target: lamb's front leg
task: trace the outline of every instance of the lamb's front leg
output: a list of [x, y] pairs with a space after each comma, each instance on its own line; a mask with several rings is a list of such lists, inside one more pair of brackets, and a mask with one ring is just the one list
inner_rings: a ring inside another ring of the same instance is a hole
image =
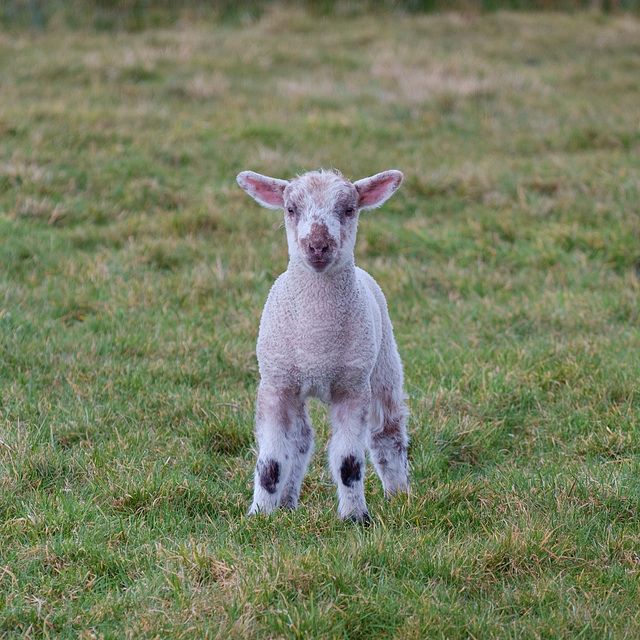
[[[255, 428], [258, 447], [258, 455], [254, 475], [254, 495], [249, 516], [259, 512], [267, 514], [279, 507], [284, 499], [288, 506], [295, 506], [297, 502], [297, 495], [291, 496], [292, 482], [296, 485], [293, 489], [294, 493], [298, 490], [304, 470], [300, 472], [300, 435], [296, 426], [299, 416], [305, 413], [302, 401], [296, 393], [269, 388], [261, 384], [258, 390], [256, 409], [256, 424]], [[312, 438], [312, 432], [309, 426], [305, 433], [307, 439]], [[307, 447], [310, 456], [311, 443]], [[304, 466], [309, 456], [305, 456]]]
[[347, 395], [341, 394], [333, 398], [330, 410], [330, 419], [333, 433], [329, 446], [329, 460], [333, 478], [337, 485], [339, 502], [338, 514], [341, 519], [351, 519], [357, 522], [366, 523], [370, 521], [364, 493], [365, 457], [365, 446], [370, 400], [370, 390]]
[[258, 457], [253, 477], [253, 502], [249, 511], [249, 516], [258, 513], [270, 513], [279, 507], [284, 487], [289, 476], [292, 459], [292, 448], [287, 433], [291, 428], [290, 406], [292, 401], [288, 395], [276, 390], [260, 385], [256, 405], [256, 439], [258, 446]]

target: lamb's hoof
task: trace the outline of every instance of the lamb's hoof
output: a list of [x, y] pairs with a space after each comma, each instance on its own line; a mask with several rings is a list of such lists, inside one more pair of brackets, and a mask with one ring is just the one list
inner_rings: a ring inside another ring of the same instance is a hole
[[360, 513], [353, 512], [345, 516], [344, 520], [356, 524], [361, 525], [366, 528], [370, 527], [373, 521], [367, 511]]
[[385, 499], [390, 500], [397, 496], [410, 493], [410, 489], [408, 484], [402, 484], [392, 489], [385, 489], [384, 491]]
[[258, 515], [264, 515], [268, 512], [263, 509], [262, 509], [255, 503], [253, 503], [248, 511], [247, 515], [249, 518], [254, 517]]

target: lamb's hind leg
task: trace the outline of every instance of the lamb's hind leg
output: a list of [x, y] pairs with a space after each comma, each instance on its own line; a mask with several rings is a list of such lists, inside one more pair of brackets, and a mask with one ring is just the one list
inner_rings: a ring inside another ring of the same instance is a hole
[[386, 388], [381, 388], [378, 392], [374, 391], [372, 402], [371, 425], [367, 443], [375, 469], [382, 482], [385, 492], [389, 495], [409, 491], [408, 466], [407, 454], [408, 446], [408, 438], [406, 426], [408, 410], [400, 394]]
[[[254, 474], [254, 496], [249, 515], [260, 512], [267, 514], [282, 505], [295, 508], [301, 483], [311, 451], [313, 433], [308, 419], [301, 425], [300, 415], [306, 415], [302, 401], [296, 393], [265, 388], [261, 385], [258, 391], [256, 410], [256, 437], [259, 451]], [[306, 454], [299, 453], [305, 447]]]
[[307, 469], [308, 464], [313, 452], [313, 446], [314, 434], [309, 416], [303, 404], [301, 404], [298, 413], [292, 426], [290, 439], [293, 457], [288, 479], [284, 487], [281, 499], [281, 506], [290, 509], [297, 509], [299, 496], [303, 479]]

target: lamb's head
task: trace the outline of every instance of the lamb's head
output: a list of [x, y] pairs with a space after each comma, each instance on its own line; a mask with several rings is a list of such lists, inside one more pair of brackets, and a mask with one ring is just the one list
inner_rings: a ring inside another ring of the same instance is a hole
[[236, 177], [241, 187], [258, 202], [267, 208], [284, 210], [285, 221], [290, 259], [317, 273], [326, 272], [353, 261], [353, 252], [356, 236], [359, 210], [378, 207], [389, 198], [402, 182], [403, 174], [396, 170], [389, 170], [352, 183], [335, 171], [309, 172], [289, 181], [272, 178], [249, 171], [242, 172]]

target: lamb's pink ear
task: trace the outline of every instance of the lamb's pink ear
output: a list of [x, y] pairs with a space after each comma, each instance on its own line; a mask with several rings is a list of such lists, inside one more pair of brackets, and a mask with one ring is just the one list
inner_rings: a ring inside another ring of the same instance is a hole
[[396, 190], [400, 185], [403, 179], [403, 173], [397, 170], [388, 170], [367, 178], [356, 181], [354, 185], [359, 195], [358, 207], [361, 209], [375, 208], [383, 204]]
[[286, 187], [289, 183], [286, 181], [266, 176], [250, 171], [244, 171], [237, 175], [237, 183], [252, 197], [260, 204], [265, 207], [272, 209], [280, 209], [284, 207], [283, 192]]

